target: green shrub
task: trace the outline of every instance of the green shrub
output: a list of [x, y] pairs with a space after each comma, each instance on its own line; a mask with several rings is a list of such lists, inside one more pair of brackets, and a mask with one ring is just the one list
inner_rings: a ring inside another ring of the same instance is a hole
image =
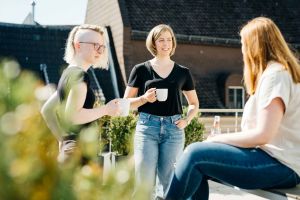
[[[203, 123], [200, 123], [199, 120], [200, 112], [197, 116], [192, 119], [190, 123], [185, 129], [185, 147], [190, 144], [196, 142], [203, 141], [204, 138], [203, 137], [205, 128]], [[187, 113], [187, 107], [184, 107], [183, 110], [183, 116], [185, 117]]]
[[111, 124], [111, 129], [110, 127], [112, 142], [112, 150], [116, 151], [117, 154], [124, 155], [128, 155], [131, 151], [132, 153], [132, 143], [133, 139], [132, 138], [134, 134], [137, 119], [135, 115], [131, 113], [129, 116], [125, 117], [117, 117], [112, 119]]
[[[105, 151], [108, 151], [109, 139], [110, 137], [112, 141], [112, 148], [111, 150], [115, 152], [119, 155], [126, 155], [130, 153], [132, 149], [132, 138], [134, 134], [137, 118], [132, 112], [128, 117], [110, 117], [106, 116], [99, 119], [99, 123], [101, 139], [101, 145], [106, 146]], [[203, 141], [203, 137], [205, 128], [203, 124], [199, 122], [199, 118], [200, 112], [196, 117], [192, 119], [190, 123], [185, 129], [185, 147], [191, 143], [196, 142]], [[183, 116], [185, 117], [187, 113], [187, 107], [183, 107]]]
[[135, 115], [131, 113], [126, 117], [104, 117], [99, 120], [100, 131], [102, 144], [109, 145], [109, 138], [111, 138], [112, 142], [111, 150], [115, 152], [119, 155], [127, 155], [131, 152], [132, 148], [132, 138], [134, 134], [137, 119]]

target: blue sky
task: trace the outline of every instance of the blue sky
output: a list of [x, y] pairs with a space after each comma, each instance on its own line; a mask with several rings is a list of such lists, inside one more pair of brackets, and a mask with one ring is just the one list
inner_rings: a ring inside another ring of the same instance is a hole
[[[35, 20], [42, 25], [71, 25], [80, 24], [84, 23], [85, 14], [87, 5], [87, 0], [36, 0], [35, 13]], [[21, 24], [25, 18], [32, 9], [31, 4], [32, 0], [0, 0], [0, 22], [14, 23]]]

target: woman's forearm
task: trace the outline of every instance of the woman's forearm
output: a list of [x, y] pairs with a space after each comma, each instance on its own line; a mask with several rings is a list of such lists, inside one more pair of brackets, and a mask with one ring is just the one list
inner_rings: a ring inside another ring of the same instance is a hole
[[207, 141], [212, 142], [216, 142], [223, 143], [238, 147], [245, 148], [250, 148], [266, 144], [267, 142], [265, 138], [263, 136], [258, 130], [254, 129], [252, 130], [251, 130], [243, 132], [232, 133], [226, 134], [221, 134], [211, 137], [208, 138]]
[[211, 141], [224, 143], [239, 147], [249, 148], [250, 147], [254, 147], [267, 144], [278, 132], [279, 127], [282, 119], [283, 118], [284, 108], [282, 101], [278, 98], [274, 98], [271, 102], [267, 107], [261, 110], [258, 114], [257, 119], [257, 123], [255, 128], [241, 132], [229, 134], [225, 134], [217, 135], [214, 137], [208, 138], [208, 141]]
[[147, 103], [147, 99], [142, 96], [138, 97], [132, 98], [128, 98], [130, 101], [130, 108], [134, 110], [143, 105]]
[[193, 104], [192, 104], [188, 106], [188, 109], [186, 119], [189, 123], [198, 113], [199, 109], [199, 107], [198, 109], [199, 105], [200, 104], [195, 104], [197, 103]]
[[95, 121], [96, 120], [106, 115], [107, 115], [106, 105], [103, 105], [103, 106], [91, 109], [88, 109], [82, 108], [79, 110], [75, 112], [71, 112], [73, 113], [69, 116], [69, 119], [71, 119], [71, 122], [76, 125], [84, 124]]

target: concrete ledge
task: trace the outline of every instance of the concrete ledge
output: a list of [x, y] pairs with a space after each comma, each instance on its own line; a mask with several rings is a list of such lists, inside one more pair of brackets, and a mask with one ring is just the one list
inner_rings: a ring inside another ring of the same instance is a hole
[[210, 180], [212, 181], [225, 186], [234, 188], [236, 190], [241, 191], [252, 194], [258, 196], [268, 199], [275, 200], [300, 200], [300, 185], [297, 185], [296, 187], [288, 189], [275, 189], [263, 190], [265, 189], [249, 190], [243, 189], [233, 186], [226, 184], [221, 183], [216, 180]]
[[242, 189], [242, 191], [246, 191], [246, 192], [260, 196], [266, 198], [274, 200], [300, 200], [300, 185], [296, 185], [298, 186], [293, 188], [287, 189], [279, 189], [261, 190], [246, 190]]

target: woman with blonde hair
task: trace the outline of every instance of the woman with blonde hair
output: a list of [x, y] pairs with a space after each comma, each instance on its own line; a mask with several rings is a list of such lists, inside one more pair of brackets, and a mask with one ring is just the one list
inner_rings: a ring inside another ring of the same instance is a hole
[[176, 166], [175, 172], [168, 192], [166, 196], [166, 200], [189, 199], [208, 199], [209, 192], [207, 179], [216, 179], [222, 182], [245, 189], [255, 189], [286, 188], [293, 187], [300, 183], [300, 136], [299, 132], [300, 128], [299, 120], [300, 116], [300, 67], [299, 62], [289, 48], [278, 28], [272, 20], [264, 17], [258, 17], [247, 23], [240, 31], [244, 64], [244, 74], [245, 86], [250, 97], [245, 106], [242, 121], [242, 132], [211, 136], [204, 142], [195, 143], [188, 146]]
[[118, 100], [113, 100], [103, 106], [98, 107], [94, 107], [95, 101], [95, 96], [90, 86], [90, 80], [87, 71], [91, 66], [96, 67], [106, 67], [108, 59], [106, 46], [105, 45], [105, 33], [103, 28], [95, 25], [83, 24], [85, 25], [75, 26], [69, 34], [66, 44], [65, 55], [64, 59], [69, 65], [63, 72], [59, 81], [57, 90], [48, 100], [44, 105], [41, 112], [48, 126], [60, 143], [58, 162], [64, 162], [71, 155], [76, 147], [76, 140], [79, 133], [83, 128], [88, 126], [92, 122], [105, 115], [115, 116], [119, 114], [120, 110]]
[[[189, 69], [174, 62], [170, 57], [175, 53], [176, 45], [176, 38], [170, 26], [162, 24], [153, 28], [148, 35], [146, 42], [147, 49], [155, 57], [150, 60], [134, 66], [130, 75], [124, 97], [130, 99], [132, 108], [138, 108], [139, 118], [137, 123], [134, 141], [134, 150], [135, 166], [136, 184], [141, 186], [141, 183], [149, 184], [151, 189], [156, 182], [156, 175], [158, 178], [157, 197], [162, 197], [168, 186], [174, 167], [176, 159], [183, 149], [184, 145], [184, 129], [197, 113], [199, 104], [191, 74]], [[186, 118], [182, 118], [182, 109], [181, 94], [183, 93], [189, 105]], [[165, 92], [162, 99], [159, 98], [159, 90]]]

